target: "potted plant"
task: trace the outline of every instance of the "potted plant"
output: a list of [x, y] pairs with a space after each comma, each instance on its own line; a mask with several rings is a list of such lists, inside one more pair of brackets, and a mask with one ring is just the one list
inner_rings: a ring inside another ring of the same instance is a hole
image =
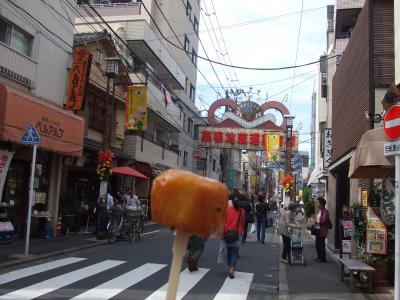
[[359, 203], [355, 203], [351, 206], [350, 213], [350, 218], [352, 219], [354, 228], [353, 235], [353, 237], [356, 242], [358, 247], [360, 248], [364, 248], [365, 242], [366, 227], [367, 221], [365, 208], [360, 204]]
[[389, 257], [385, 255], [362, 252], [362, 253], [358, 255], [358, 259], [366, 263], [374, 268], [375, 270], [372, 277], [374, 282], [374, 285], [379, 285], [387, 282], [388, 278], [388, 273], [389, 269], [388, 264], [390, 257]]

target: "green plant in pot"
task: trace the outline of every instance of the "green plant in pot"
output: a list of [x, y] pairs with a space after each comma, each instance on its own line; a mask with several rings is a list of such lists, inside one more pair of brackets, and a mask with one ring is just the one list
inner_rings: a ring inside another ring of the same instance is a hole
[[375, 283], [375, 285], [379, 285], [379, 283], [383, 283], [387, 281], [388, 279], [389, 272], [389, 268], [388, 264], [390, 260], [390, 257], [386, 255], [369, 253], [364, 252], [358, 255], [358, 259], [368, 264], [373, 267], [375, 271], [373, 274], [373, 280]]
[[367, 221], [365, 209], [362, 205], [358, 203], [354, 203], [351, 207], [350, 212], [350, 218], [352, 219], [354, 227], [353, 237], [357, 244], [360, 248], [364, 248], [365, 246], [365, 238]]

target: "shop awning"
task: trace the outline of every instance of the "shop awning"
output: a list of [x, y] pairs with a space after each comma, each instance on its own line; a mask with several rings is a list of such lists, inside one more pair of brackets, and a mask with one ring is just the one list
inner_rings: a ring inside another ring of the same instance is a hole
[[24, 132], [32, 122], [40, 135], [41, 141], [39, 148], [70, 156], [81, 157], [83, 150], [84, 128], [84, 120], [80, 117], [49, 103], [22, 92], [13, 89], [5, 85], [0, 84], [0, 140], [20, 143], [21, 137]]
[[326, 172], [324, 172], [322, 163], [320, 164], [318, 164], [314, 169], [311, 174], [307, 185], [309, 186], [313, 184], [317, 184], [319, 183], [319, 179], [325, 176], [326, 174]]
[[118, 167], [112, 168], [112, 174], [118, 175], [122, 175], [134, 177], [136, 178], [148, 180], [149, 178], [136, 170], [126, 166], [124, 167]]
[[391, 141], [386, 136], [383, 128], [378, 128], [367, 131], [362, 137], [350, 161], [349, 173], [349, 177], [354, 178], [381, 178], [389, 174], [394, 171], [394, 158], [384, 156], [384, 144]]
[[169, 169], [170, 167], [158, 164], [152, 164], [144, 162], [136, 161], [135, 164], [136, 168], [141, 172], [145, 174], [149, 177], [154, 178], [163, 172]]

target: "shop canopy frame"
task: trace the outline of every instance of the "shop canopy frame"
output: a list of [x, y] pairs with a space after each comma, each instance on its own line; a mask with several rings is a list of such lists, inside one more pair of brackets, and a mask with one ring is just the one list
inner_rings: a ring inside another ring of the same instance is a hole
[[149, 177], [148, 177], [136, 170], [127, 166], [123, 166], [125, 167], [116, 167], [112, 168], [112, 175], [119, 175], [128, 176], [136, 178], [145, 180], [149, 180]]

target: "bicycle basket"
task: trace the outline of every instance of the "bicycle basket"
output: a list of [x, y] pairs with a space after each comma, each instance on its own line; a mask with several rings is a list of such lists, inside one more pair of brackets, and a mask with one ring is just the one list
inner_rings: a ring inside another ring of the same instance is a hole
[[125, 210], [125, 212], [126, 216], [131, 217], [137, 217], [141, 215], [141, 209], [140, 207], [128, 206], [127, 206]]
[[116, 205], [112, 207], [112, 215], [115, 216], [122, 216], [124, 211], [123, 212], [123, 208], [119, 205]]

